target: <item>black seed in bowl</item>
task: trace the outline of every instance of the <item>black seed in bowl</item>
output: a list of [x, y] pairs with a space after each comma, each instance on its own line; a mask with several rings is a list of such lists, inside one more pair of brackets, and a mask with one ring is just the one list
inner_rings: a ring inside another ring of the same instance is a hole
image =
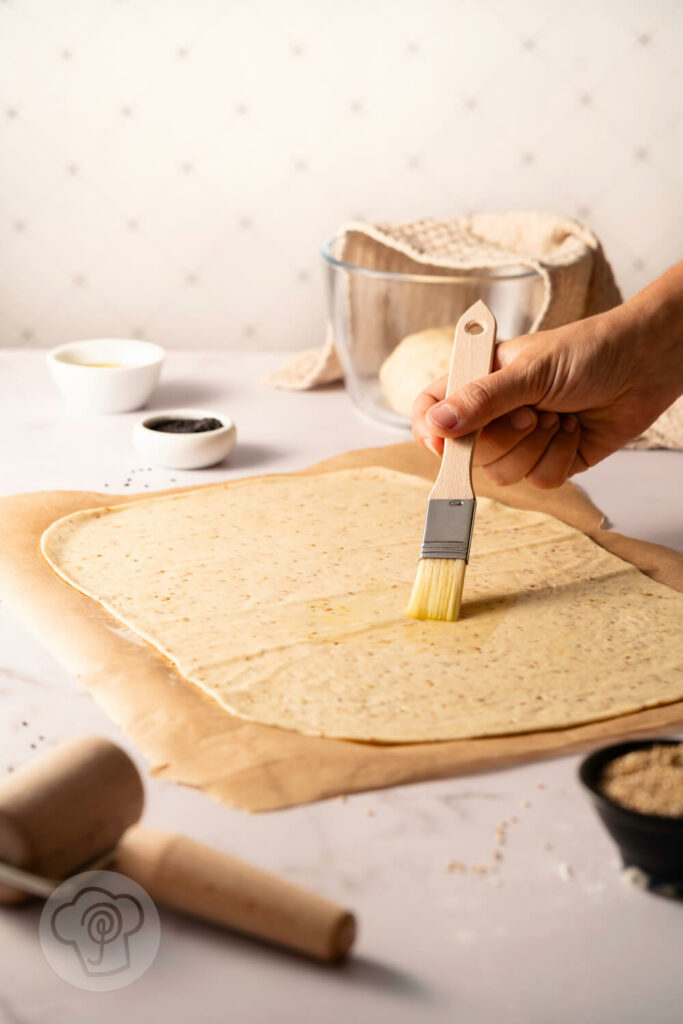
[[205, 432], [219, 429], [224, 425], [216, 417], [206, 417], [199, 419], [166, 419], [147, 424], [148, 429], [164, 432], [180, 434], [195, 433]]

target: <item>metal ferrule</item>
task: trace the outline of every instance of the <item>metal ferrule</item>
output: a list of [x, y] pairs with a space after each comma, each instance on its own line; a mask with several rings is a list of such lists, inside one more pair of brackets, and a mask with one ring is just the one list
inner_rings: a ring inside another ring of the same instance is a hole
[[476, 503], [475, 499], [466, 500], [432, 499], [428, 502], [420, 558], [435, 559], [444, 558], [468, 561], [470, 548]]

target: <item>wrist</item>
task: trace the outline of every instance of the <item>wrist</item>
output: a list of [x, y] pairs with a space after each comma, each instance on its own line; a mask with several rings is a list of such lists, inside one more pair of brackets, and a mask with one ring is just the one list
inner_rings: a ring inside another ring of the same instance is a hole
[[663, 359], [670, 359], [669, 375], [676, 373], [679, 387], [683, 387], [681, 377], [683, 373], [683, 260], [624, 304], [628, 308], [628, 314], [632, 322], [632, 329], [637, 336], [639, 344], [648, 352], [661, 355]]
[[600, 315], [601, 327], [628, 348], [634, 360], [634, 370], [646, 386], [666, 391], [672, 403], [683, 391], [683, 262], [624, 303]]

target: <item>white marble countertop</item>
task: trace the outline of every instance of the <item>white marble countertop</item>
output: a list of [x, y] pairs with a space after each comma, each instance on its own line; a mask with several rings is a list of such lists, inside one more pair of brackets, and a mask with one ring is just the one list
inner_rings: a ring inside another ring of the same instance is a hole
[[[84, 993], [55, 976], [43, 958], [37, 936], [39, 905], [0, 911], [0, 1024], [68, 1024], [213, 1021], [231, 1024], [314, 1021], [405, 1022], [581, 1024], [672, 1024], [683, 1016], [683, 906], [623, 885], [617, 856], [576, 781], [577, 757], [566, 757], [497, 772], [397, 788], [260, 816], [230, 810], [187, 788], [148, 780], [146, 823], [188, 833], [350, 905], [360, 917], [360, 937], [350, 964], [326, 969], [162, 910], [162, 941], [157, 960], [139, 981], [114, 993]], [[402, 437], [357, 415], [341, 387], [297, 395], [260, 387], [259, 375], [283, 359], [280, 353], [171, 353], [153, 407], [193, 405], [228, 411], [238, 423], [239, 445], [226, 465], [195, 473], [145, 469], [129, 445], [135, 415], [82, 418], [68, 415], [53, 390], [39, 352], [0, 349], [0, 494], [47, 489], [123, 490], [142, 491], [267, 471], [287, 471], [350, 448], [393, 443]], [[80, 732], [105, 734], [128, 748], [144, 771], [144, 762], [88, 694], [0, 607], [0, 770], [21, 764], [37, 750]], [[617, 530], [674, 546], [683, 547], [681, 455], [665, 452], [623, 452], [581, 477], [580, 482]], [[497, 887], [487, 876], [447, 872], [445, 861], [488, 862], [498, 821], [513, 814]]]

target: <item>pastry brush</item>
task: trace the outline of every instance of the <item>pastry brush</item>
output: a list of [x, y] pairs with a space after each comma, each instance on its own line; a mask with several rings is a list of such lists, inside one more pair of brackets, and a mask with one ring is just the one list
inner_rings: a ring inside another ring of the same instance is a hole
[[[473, 453], [478, 431], [457, 439], [446, 439], [439, 473], [429, 496], [420, 557], [416, 576], [406, 614], [412, 618], [456, 621], [459, 616], [466, 567], [469, 555], [476, 503], [472, 484], [471, 471]], [[492, 370], [497, 322], [483, 301], [478, 301], [461, 316], [456, 327], [446, 394], [452, 394], [470, 382], [485, 376]]]

